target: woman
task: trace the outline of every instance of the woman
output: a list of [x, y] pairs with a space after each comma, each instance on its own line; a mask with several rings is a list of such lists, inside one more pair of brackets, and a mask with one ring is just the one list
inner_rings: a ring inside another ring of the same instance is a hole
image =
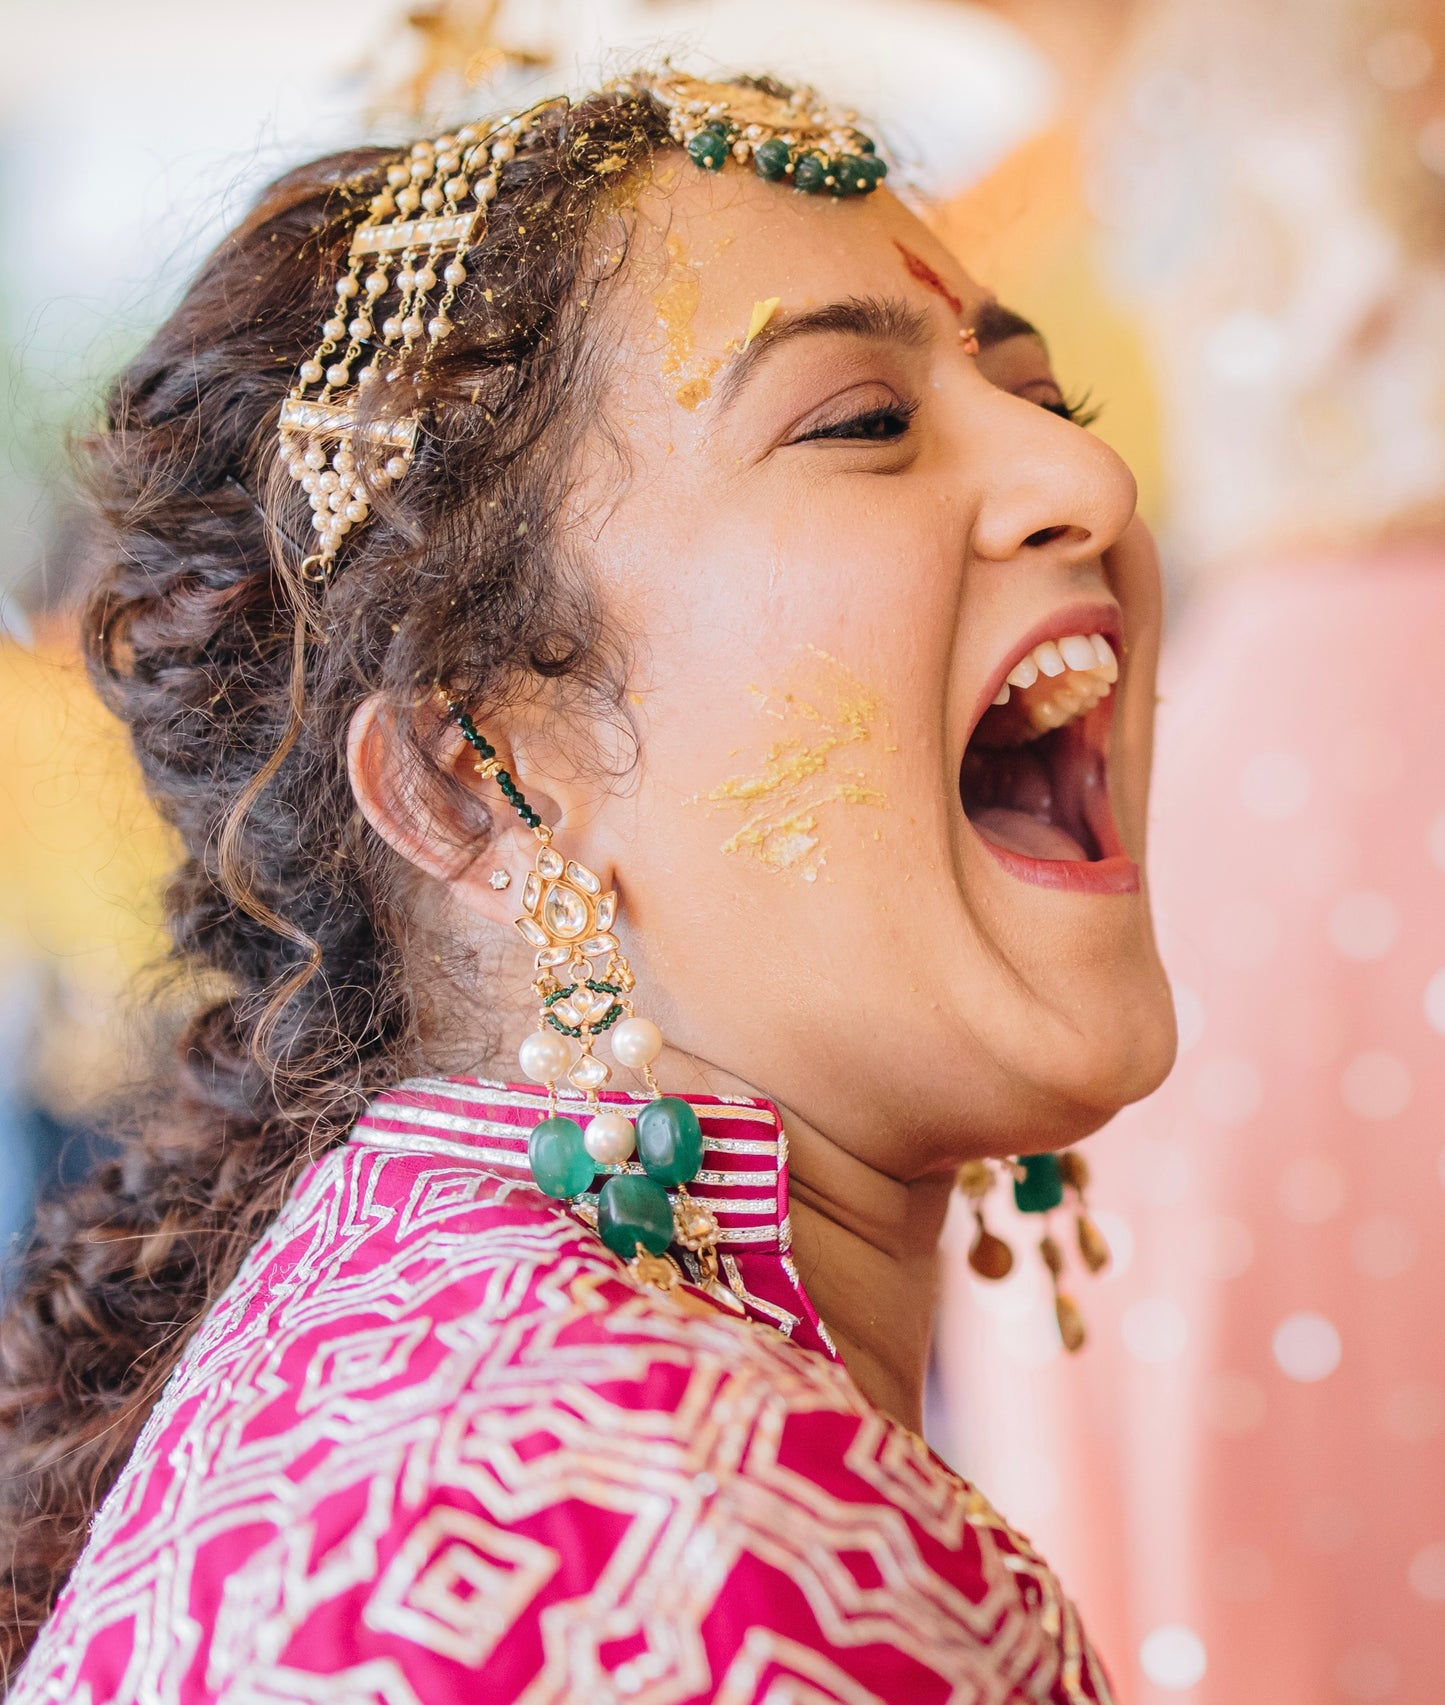
[[892, 195], [866, 137], [769, 85], [702, 86], [669, 74], [390, 154], [354, 152], [285, 178], [219, 252], [115, 393], [94, 449], [107, 562], [88, 611], [91, 658], [187, 855], [169, 894], [177, 956], [209, 981], [178, 1066], [124, 1160], [49, 1213], [5, 1325], [16, 1657], [70, 1576], [12, 1699], [1106, 1699], [1108, 1685], [1052, 1575], [918, 1439], [941, 1225], [960, 1161], [1070, 1144], [1164, 1075], [1173, 1027], [1139, 878], [1159, 615], [1155, 565], [1124, 466], [1071, 421], [1035, 333], [985, 295]]

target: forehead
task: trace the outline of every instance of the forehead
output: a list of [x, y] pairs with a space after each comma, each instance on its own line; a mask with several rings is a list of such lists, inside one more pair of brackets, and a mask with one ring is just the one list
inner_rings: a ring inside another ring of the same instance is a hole
[[652, 178], [635, 200], [626, 281], [654, 298], [684, 273], [692, 298], [692, 332], [699, 341], [724, 342], [746, 329], [754, 304], [776, 298], [786, 313], [853, 296], [901, 296], [946, 315], [967, 311], [986, 294], [927, 227], [886, 188], [864, 197], [839, 199], [807, 195], [730, 165], [717, 174], [701, 171], [677, 152], [658, 156]]

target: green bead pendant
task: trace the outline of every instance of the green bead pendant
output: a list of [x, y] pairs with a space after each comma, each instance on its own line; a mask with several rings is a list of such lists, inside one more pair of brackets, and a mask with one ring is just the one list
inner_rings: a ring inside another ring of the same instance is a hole
[[662, 1097], [644, 1106], [636, 1117], [636, 1136], [638, 1157], [649, 1177], [664, 1185], [675, 1186], [691, 1183], [702, 1166], [703, 1143], [700, 1125], [694, 1109], [685, 1101], [675, 1097]]
[[532, 1131], [528, 1140], [528, 1157], [533, 1177], [539, 1189], [555, 1199], [569, 1199], [587, 1190], [593, 1182], [596, 1171], [595, 1163], [586, 1150], [581, 1127], [575, 1120], [559, 1116], [542, 1120]]
[[1023, 1213], [1041, 1214], [1061, 1206], [1064, 1196], [1062, 1174], [1058, 1156], [1052, 1152], [1022, 1157], [1021, 1163], [1025, 1170], [1024, 1179], [1015, 1179], [1014, 1192], [1016, 1207]]
[[696, 165], [710, 171], [720, 171], [726, 162], [730, 151], [728, 139], [722, 131], [711, 127], [698, 132], [687, 144], [687, 152]]
[[673, 1211], [665, 1190], [650, 1177], [629, 1173], [611, 1175], [604, 1184], [598, 1199], [598, 1231], [605, 1245], [623, 1260], [632, 1260], [639, 1244], [650, 1254], [656, 1256], [664, 1253], [673, 1237]]
[[753, 153], [754, 168], [759, 176], [771, 182], [784, 178], [791, 156], [791, 146], [781, 138], [774, 137], [758, 144]]
[[825, 193], [828, 187], [826, 180], [830, 173], [830, 163], [822, 156], [815, 153], [803, 153], [796, 159], [793, 176], [795, 188], [807, 194]]

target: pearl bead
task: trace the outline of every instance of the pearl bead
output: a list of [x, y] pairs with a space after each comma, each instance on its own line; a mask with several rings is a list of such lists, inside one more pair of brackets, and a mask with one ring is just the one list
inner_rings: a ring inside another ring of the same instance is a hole
[[453, 201], [457, 201], [468, 194], [470, 186], [469, 182], [465, 177], [454, 176], [448, 179], [444, 187], [447, 198]]
[[338, 476], [334, 471], [328, 470], [320, 474], [317, 483], [317, 489], [328, 492], [336, 490], [340, 483]]
[[345, 385], [349, 378], [349, 368], [343, 363], [336, 363], [327, 369], [326, 376], [328, 384], [335, 387]]
[[389, 341], [394, 341], [401, 333], [401, 320], [395, 316], [390, 316], [383, 323], [382, 329], [384, 338]]
[[348, 299], [358, 294], [359, 286], [355, 278], [347, 274], [339, 280], [336, 287], [338, 296]]
[[437, 281], [435, 272], [429, 265], [425, 265], [415, 272], [415, 282], [417, 290], [425, 294], [433, 289]]
[[428, 322], [428, 335], [433, 341], [438, 341], [446, 337], [452, 330], [452, 322], [445, 318], [438, 316]]
[[409, 464], [405, 458], [399, 456], [388, 459], [384, 471], [390, 480], [394, 481], [403, 477], [407, 471]]
[[368, 514], [368, 507], [364, 502], [354, 501], [348, 504], [344, 512], [346, 519], [355, 524], [362, 522]]
[[326, 466], [326, 455], [319, 445], [313, 444], [305, 452], [303, 459], [306, 466], [315, 471], [319, 471]]
[[504, 137], [493, 144], [490, 151], [493, 162], [504, 163], [511, 160], [515, 154], [515, 144], [510, 140]]
[[372, 364], [362, 368], [356, 376], [356, 381], [359, 387], [365, 387], [375, 382], [379, 376], [376, 366]]
[[336, 341], [342, 338], [346, 331], [346, 324], [344, 320], [338, 317], [334, 317], [327, 320], [323, 326], [323, 336], [332, 341]]
[[518, 1059], [523, 1073], [532, 1080], [544, 1084], [553, 1082], [564, 1073], [570, 1061], [571, 1050], [564, 1038], [550, 1030], [531, 1032], [524, 1040], [519, 1050]]
[[375, 297], [385, 294], [389, 286], [389, 281], [384, 271], [375, 270], [366, 277], [365, 286], [368, 295]]
[[373, 329], [372, 322], [367, 317], [357, 316], [350, 323], [347, 329], [351, 337], [359, 341], [370, 337]]
[[453, 261], [446, 266], [443, 275], [445, 283], [450, 287], [455, 288], [465, 282], [467, 275], [465, 266], [457, 261]]
[[313, 529], [319, 533], [326, 531], [329, 526], [329, 522], [326, 516], [321, 513], [317, 513], [313, 515], [312, 525]]
[[456, 135], [456, 142], [458, 146], [465, 146], [476, 141], [481, 133], [475, 124], [467, 124], [459, 129]]
[[478, 203], [485, 205], [494, 199], [497, 192], [497, 185], [494, 177], [489, 176], [476, 183], [473, 194]]
[[404, 335], [409, 338], [414, 338], [420, 335], [424, 328], [424, 323], [420, 315], [412, 314], [403, 319], [401, 328]]
[[399, 271], [396, 281], [398, 289], [405, 294], [413, 290], [417, 281], [417, 272], [409, 266], [405, 266]]
[[421, 200], [423, 208], [430, 212], [438, 211], [444, 204], [444, 196], [441, 191], [433, 187], [429, 187], [422, 193]]
[[397, 198], [399, 210], [404, 213], [409, 213], [415, 210], [420, 202], [420, 196], [415, 188], [410, 186], [400, 192]]
[[305, 384], [319, 383], [323, 376], [323, 369], [320, 363], [313, 359], [304, 363], [300, 370], [300, 377]]
[[663, 1037], [657, 1026], [646, 1018], [632, 1017], [620, 1021], [613, 1029], [611, 1037], [611, 1049], [618, 1062], [625, 1067], [637, 1069], [650, 1064], [658, 1057], [663, 1045]]
[[591, 1159], [602, 1165], [620, 1165], [628, 1160], [635, 1148], [635, 1132], [632, 1123], [623, 1115], [613, 1112], [603, 1112], [593, 1116], [584, 1130], [584, 1146]]

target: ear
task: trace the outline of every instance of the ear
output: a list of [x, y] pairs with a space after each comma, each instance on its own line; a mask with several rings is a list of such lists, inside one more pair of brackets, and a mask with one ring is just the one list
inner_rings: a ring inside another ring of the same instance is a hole
[[[418, 727], [432, 739], [430, 761], [401, 733], [388, 700], [374, 693], [354, 711], [348, 730], [347, 756], [350, 785], [357, 804], [370, 826], [409, 864], [440, 883], [476, 916], [509, 927], [518, 914], [521, 885], [536, 856], [536, 841], [492, 781], [478, 774], [479, 759], [444, 711], [425, 708], [418, 713]], [[555, 821], [557, 805], [535, 778], [518, 776], [516, 756], [502, 729], [487, 730], [499, 762], [512, 774], [544, 821]], [[456, 793], [435, 784], [449, 775], [464, 791], [464, 804], [449, 806]], [[493, 883], [496, 873], [506, 873], [507, 884]]]

